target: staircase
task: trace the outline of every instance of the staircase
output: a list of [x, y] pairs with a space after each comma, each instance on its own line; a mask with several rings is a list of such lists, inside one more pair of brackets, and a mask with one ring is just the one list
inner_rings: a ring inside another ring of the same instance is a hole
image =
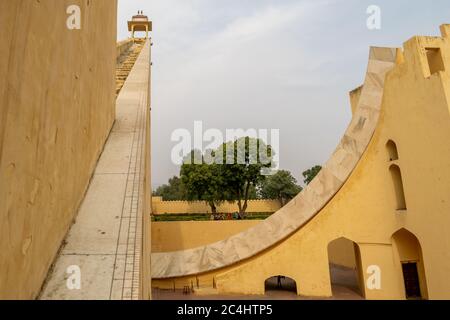
[[122, 63], [117, 66], [116, 73], [116, 96], [118, 96], [136, 61], [145, 43], [144, 41], [140, 41], [133, 44], [133, 45], [126, 55], [127, 55], [125, 59]]

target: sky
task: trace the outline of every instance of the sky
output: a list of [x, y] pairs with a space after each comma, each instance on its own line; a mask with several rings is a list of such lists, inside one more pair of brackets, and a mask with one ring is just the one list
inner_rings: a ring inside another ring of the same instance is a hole
[[[204, 129], [214, 128], [224, 133], [226, 129], [278, 129], [280, 136], [279, 156], [281, 169], [289, 170], [301, 182], [301, 173], [312, 166], [325, 163], [338, 144], [351, 118], [351, 112], [348, 92], [363, 83], [370, 46], [399, 47], [414, 35], [439, 35], [439, 24], [450, 23], [450, 1], [446, 0], [370, 0], [129, 0], [119, 0], [118, 23], [118, 41], [129, 37], [126, 22], [141, 9], [153, 21], [152, 42], [152, 179], [153, 187], [166, 183], [169, 178], [179, 174], [179, 168], [171, 159], [172, 150], [177, 143], [171, 140], [173, 131], [184, 128], [193, 133], [194, 121], [202, 121]], [[377, 5], [381, 11], [381, 29], [369, 31], [367, 7]]]

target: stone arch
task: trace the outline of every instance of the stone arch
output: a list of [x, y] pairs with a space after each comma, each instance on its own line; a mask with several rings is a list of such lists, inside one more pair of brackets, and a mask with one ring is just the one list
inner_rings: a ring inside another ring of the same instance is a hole
[[428, 297], [425, 268], [421, 245], [417, 237], [411, 232], [404, 228], [403, 228], [392, 234], [392, 242], [397, 265], [399, 266], [399, 277], [402, 281], [406, 299], [427, 299]]
[[264, 290], [265, 294], [270, 295], [278, 294], [283, 293], [291, 293], [297, 295], [298, 291], [298, 285], [295, 279], [286, 275], [274, 275], [276, 276], [271, 276], [265, 279], [264, 286]]
[[389, 157], [389, 161], [394, 161], [399, 160], [399, 158], [398, 149], [396, 144], [393, 140], [389, 140], [386, 145]]
[[330, 279], [333, 295], [339, 292], [347, 291], [362, 297], [364, 294], [364, 278], [362, 272], [361, 259], [359, 247], [357, 243], [345, 237], [341, 237], [330, 241], [327, 247], [328, 259], [329, 265]]

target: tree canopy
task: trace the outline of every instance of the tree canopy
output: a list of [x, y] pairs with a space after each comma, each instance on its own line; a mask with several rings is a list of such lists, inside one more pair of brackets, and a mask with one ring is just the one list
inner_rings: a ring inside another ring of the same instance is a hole
[[[244, 218], [248, 205], [248, 200], [261, 198], [266, 199], [277, 199], [282, 207], [303, 190], [296, 180], [289, 171], [280, 170], [273, 174], [268, 174], [274, 166], [273, 159], [274, 154], [270, 145], [266, 145], [262, 140], [248, 137], [244, 137], [225, 143], [215, 150], [209, 150], [204, 153], [194, 150], [185, 158], [180, 170], [180, 178], [176, 177], [171, 178], [168, 184], [160, 187], [153, 193], [167, 201], [173, 200], [204, 201], [210, 206], [213, 215], [217, 214], [217, 207], [225, 201], [237, 202], [239, 216]], [[317, 165], [303, 172], [304, 183], [309, 184], [323, 168]]]
[[312, 181], [317, 175], [321, 170], [323, 168], [319, 165], [317, 165], [303, 172], [302, 174], [304, 178], [304, 183], [307, 185], [311, 183]]
[[248, 203], [252, 190], [256, 188], [266, 177], [264, 173], [272, 168], [274, 164], [272, 160], [274, 155], [271, 146], [265, 144], [262, 140], [248, 137], [244, 137], [231, 142], [222, 144], [215, 152], [216, 163], [218, 162], [224, 164], [219, 166], [220, 174], [223, 178], [224, 188], [229, 196], [238, 203], [239, 215], [243, 218], [247, 209]]
[[164, 201], [183, 200], [187, 199], [186, 198], [185, 190], [180, 178], [176, 176], [170, 178], [168, 184], [163, 185], [157, 188], [153, 193], [154, 196], [158, 196], [162, 197]]
[[215, 214], [217, 210], [217, 206], [226, 201], [236, 201], [238, 205], [239, 216], [244, 216], [248, 205], [248, 200], [257, 198], [257, 186], [265, 179], [264, 170], [270, 170], [273, 166], [272, 160], [273, 154], [271, 147], [266, 145], [262, 140], [246, 137], [223, 144], [215, 150], [208, 150], [203, 154], [197, 150], [193, 150], [188, 157], [186, 157], [180, 171], [181, 180], [185, 191], [186, 199], [192, 201], [196, 200], [205, 201], [211, 206], [212, 213]]
[[[217, 210], [217, 206], [227, 200], [227, 195], [224, 191], [226, 185], [222, 175], [220, 173], [220, 165], [214, 163], [210, 164], [205, 163], [203, 155], [198, 151], [194, 150], [185, 160], [181, 167], [180, 174], [184, 190], [185, 190], [186, 200], [190, 201], [194, 201], [198, 200], [207, 202], [211, 209], [212, 214], [216, 214]], [[196, 157], [202, 161], [194, 161], [195, 157]]]
[[261, 197], [265, 199], [278, 199], [282, 207], [293, 198], [300, 192], [302, 191], [302, 187], [298, 186], [296, 180], [289, 171], [284, 170], [280, 170], [275, 174], [268, 177], [261, 183], [260, 190]]

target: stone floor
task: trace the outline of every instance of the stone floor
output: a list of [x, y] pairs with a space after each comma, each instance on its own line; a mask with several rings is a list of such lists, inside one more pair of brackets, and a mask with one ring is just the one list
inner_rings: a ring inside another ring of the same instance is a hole
[[[75, 222], [70, 231], [49, 276], [40, 297], [41, 299], [78, 300], [138, 299], [139, 291], [139, 264], [142, 237], [141, 230], [142, 219], [139, 198], [143, 174], [141, 162], [145, 129], [145, 114], [147, 106], [149, 73], [149, 50], [148, 42], [136, 62], [117, 99], [116, 110], [116, 121], [110, 134]], [[67, 272], [70, 266], [78, 266], [81, 273], [81, 289], [71, 289], [67, 286], [68, 279], [73, 277]]]

